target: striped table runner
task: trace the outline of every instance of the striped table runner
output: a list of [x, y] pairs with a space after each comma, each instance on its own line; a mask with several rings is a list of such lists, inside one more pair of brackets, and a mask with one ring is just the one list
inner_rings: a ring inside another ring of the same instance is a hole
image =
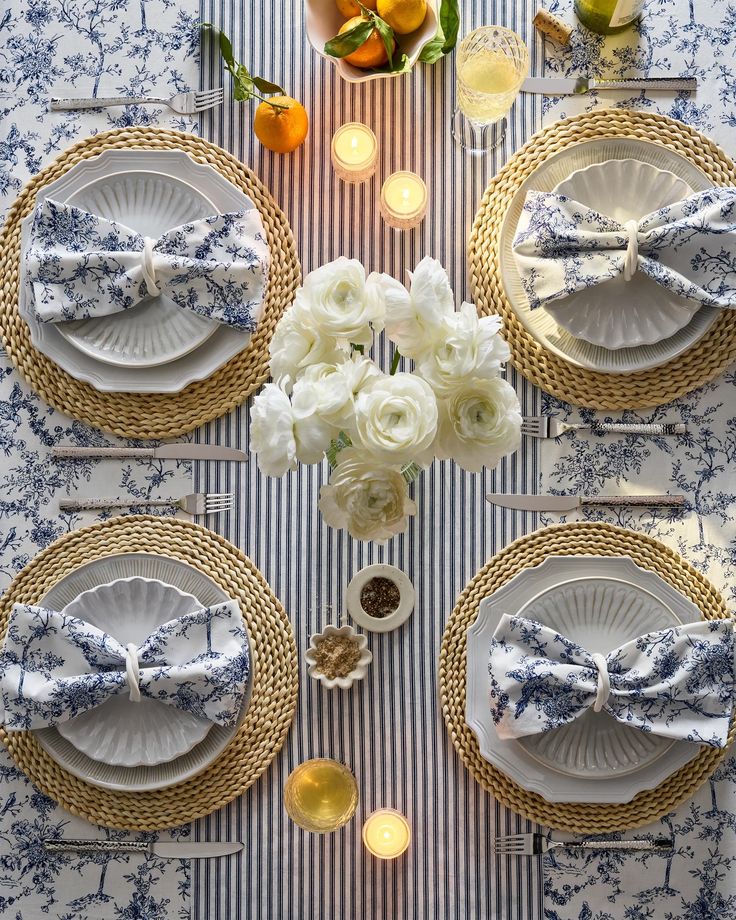
[[[320, 485], [327, 480], [327, 467], [303, 467], [279, 481], [260, 476], [255, 464], [200, 467], [195, 476], [196, 490], [238, 490], [238, 509], [223, 522], [220, 532], [244, 550], [262, 570], [289, 612], [300, 653], [300, 698], [294, 726], [276, 762], [245, 796], [195, 827], [198, 837], [242, 838], [246, 845], [243, 861], [209, 861], [193, 864], [193, 919], [261, 918], [340, 920], [387, 917], [403, 920], [466, 918], [542, 918], [541, 875], [537, 861], [502, 861], [491, 856], [488, 843], [495, 834], [530, 829], [478, 787], [463, 767], [447, 735], [439, 707], [437, 665], [443, 627], [463, 586], [486, 559], [520, 534], [521, 515], [505, 515], [483, 502], [486, 490], [537, 491], [538, 459], [534, 444], [528, 444], [493, 474], [467, 475], [448, 462], [434, 464], [413, 486], [419, 510], [407, 533], [383, 547], [358, 543], [324, 526], [316, 507]], [[465, 247], [475, 211], [490, 177], [541, 123], [541, 103], [537, 97], [521, 97], [511, 117], [506, 145], [498, 155], [473, 158], [456, 149], [448, 132], [454, 100], [454, 58], [419, 68], [410, 76], [353, 85], [340, 80], [335, 69], [312, 50], [305, 39], [303, 2], [201, 0], [201, 18], [223, 28], [232, 39], [236, 57], [304, 103], [311, 119], [307, 144], [289, 157], [265, 151], [252, 136], [253, 107], [237, 103], [205, 114], [202, 135], [234, 153], [263, 179], [291, 222], [305, 273], [340, 255], [359, 258], [369, 270], [385, 271], [402, 280], [426, 253], [438, 258], [449, 271], [458, 301], [470, 298]], [[346, 583], [360, 567], [378, 561], [394, 563], [410, 575], [418, 592], [415, 613], [402, 630], [368, 638], [375, 658], [367, 679], [347, 692], [326, 692], [307, 676], [302, 654], [311, 633], [343, 619]], [[282, 789], [288, 773], [300, 761], [322, 754], [347, 763], [357, 776], [361, 796], [357, 817], [335, 835], [313, 836], [292, 825], [282, 808]], [[429, 213], [419, 232], [400, 234], [383, 225], [376, 206], [382, 178], [399, 168], [412, 169], [424, 177], [430, 196]], [[374, 181], [353, 188], [336, 180], [330, 164], [329, 142], [337, 126], [353, 119], [372, 126], [382, 154]], [[414, 834], [408, 855], [388, 865], [368, 857], [360, 840], [364, 816], [384, 805], [406, 813]], [[536, 4], [528, 0], [506, 3], [463, 2], [462, 36], [479, 24], [503, 24], [521, 33], [532, 50], [532, 73], [542, 72], [542, 45], [530, 26]], [[200, 440], [247, 446], [248, 406], [200, 430]], [[204, 48], [202, 86], [220, 85], [222, 72], [219, 59]], [[526, 414], [539, 411], [537, 391], [513, 375]]]

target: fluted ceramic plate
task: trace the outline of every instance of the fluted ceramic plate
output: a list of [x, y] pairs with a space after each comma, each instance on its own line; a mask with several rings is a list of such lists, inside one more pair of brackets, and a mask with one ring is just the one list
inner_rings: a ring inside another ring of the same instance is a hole
[[[172, 760], [149, 766], [126, 767], [98, 761], [79, 750], [55, 728], [37, 729], [36, 737], [43, 748], [66, 770], [89, 783], [105, 788], [131, 792], [164, 788], [189, 779], [209, 766], [222, 752], [236, 734], [237, 726], [229, 728], [213, 724], [202, 740], [185, 753]], [[145, 553], [131, 553], [106, 556], [79, 567], [55, 584], [39, 602], [60, 611], [83, 593], [120, 579], [139, 577], [160, 581], [196, 598], [200, 605], [209, 606], [229, 600], [227, 594], [213, 581], [197, 569], [173, 558]], [[252, 685], [250, 681], [240, 716], [241, 722], [247, 711]], [[251, 667], [254, 667], [254, 650], [250, 645]]]
[[[700, 307], [690, 321], [671, 336], [649, 344], [617, 348], [604, 347], [575, 336], [562, 327], [547, 309], [539, 308], [532, 311], [522, 287], [512, 250], [512, 242], [527, 192], [531, 190], [552, 191], [576, 172], [592, 165], [621, 160], [633, 160], [671, 173], [696, 192], [712, 187], [712, 183], [697, 166], [681, 155], [660, 145], [633, 138], [608, 138], [575, 144], [550, 157], [541, 164], [518, 189], [506, 213], [500, 235], [502, 279], [505, 293], [520, 321], [534, 338], [546, 349], [574, 365], [604, 373], [621, 374], [644, 370], [662, 365], [688, 350], [705, 334], [720, 314], [716, 307]], [[592, 290], [591, 302], [599, 295]]]
[[[128, 767], [149, 766], [172, 760], [190, 750], [203, 739], [212, 726], [211, 722], [161, 702], [143, 697], [139, 702], [131, 701], [128, 692], [113, 697], [101, 705], [57, 726], [59, 733], [83, 753], [95, 760]], [[189, 613], [201, 606], [197, 598], [161, 581], [137, 576], [115, 580], [83, 592], [63, 609], [63, 613], [83, 620], [104, 631], [124, 645], [131, 643], [139, 645], [160, 625]]]
[[[636, 272], [628, 283], [622, 277], [611, 279], [591, 289], [578, 292], [547, 305], [544, 309], [571, 335], [609, 349], [650, 345], [669, 338], [685, 327], [699, 309], [699, 305], [676, 295], [641, 272]], [[628, 220], [641, 220], [644, 216], [691, 195], [693, 190], [685, 181], [672, 173], [634, 159], [626, 159], [591, 165], [575, 172], [555, 187], [554, 191], [581, 203], [624, 224]]]
[[552, 802], [627, 802], [644, 789], [653, 788], [699, 753], [698, 745], [659, 738], [620, 724], [606, 713], [588, 713], [571, 724], [544, 735], [504, 741], [497, 737], [490, 710], [488, 668], [492, 636], [503, 614], [520, 614], [558, 630], [594, 652], [605, 653], [646, 632], [701, 619], [699, 609], [655, 574], [641, 569], [628, 557], [563, 557], [550, 557], [540, 565], [521, 572], [490, 597], [481, 602], [476, 622], [467, 630], [467, 665], [466, 722], [477, 737], [482, 756], [523, 786]]
[[[161, 295], [146, 300], [131, 309], [97, 318], [58, 324], [59, 332], [79, 350], [101, 361], [127, 366], [154, 366], [176, 360], [203, 344], [217, 330], [216, 322], [179, 307], [167, 296]], [[165, 232], [186, 223], [213, 215], [218, 211], [210, 200], [191, 185], [175, 177], [144, 171], [132, 171], [127, 173], [101, 176], [67, 198], [67, 203], [104, 218], [120, 223], [144, 236], [156, 239]]]
[[[151, 356], [138, 360], [112, 361], [110, 343], [106, 343], [104, 360], [92, 347], [81, 350], [79, 339], [73, 343], [61, 329], [62, 324], [38, 322], [33, 311], [33, 293], [26, 281], [21, 256], [21, 283], [19, 295], [19, 313], [28, 326], [33, 345], [73, 377], [103, 392], [171, 393], [178, 392], [191, 383], [208, 377], [248, 346], [252, 334], [218, 323], [208, 326], [209, 332], [196, 346], [174, 358], [171, 352], [163, 363], [158, 363], [159, 354], [151, 365]], [[109, 150], [78, 163], [60, 178], [42, 189], [37, 196], [37, 202], [49, 197], [63, 202], [74, 199], [74, 203], [83, 203], [85, 195], [92, 194], [98, 202], [103, 191], [136, 173], [145, 176], [150, 184], [158, 180], [169, 188], [190, 189], [198, 196], [199, 208], [205, 200], [207, 213], [224, 213], [254, 209], [254, 202], [212, 167], [196, 162], [183, 151], [132, 150]], [[32, 214], [22, 221], [21, 253], [26, 251]], [[202, 323], [212, 323], [192, 315], [198, 321], [197, 328], [203, 336]], [[148, 341], [148, 332], [141, 326], [141, 339]], [[191, 323], [193, 319], [177, 317], [178, 323]], [[129, 317], [121, 315], [116, 322], [126, 322]], [[106, 317], [96, 322], [107, 323], [112, 318]], [[177, 309], [182, 315], [190, 312]], [[183, 330], [180, 340], [188, 333]]]

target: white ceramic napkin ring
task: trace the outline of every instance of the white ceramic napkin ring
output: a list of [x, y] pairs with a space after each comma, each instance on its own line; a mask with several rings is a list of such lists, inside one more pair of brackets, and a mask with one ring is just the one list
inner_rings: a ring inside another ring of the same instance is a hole
[[155, 269], [153, 259], [153, 248], [157, 240], [148, 237], [144, 237], [144, 248], [142, 254], [142, 270], [148, 293], [152, 297], [158, 296], [161, 292], [156, 282], [155, 275]]
[[595, 712], [600, 712], [605, 705], [610, 695], [610, 681], [606, 659], [601, 653], [593, 653], [591, 656], [598, 670], [598, 680], [597, 695], [592, 707]]
[[637, 271], [638, 263], [638, 222], [635, 220], [630, 220], [626, 222], [625, 227], [628, 233], [628, 244], [625, 257], [624, 270], [624, 280], [629, 282]]
[[126, 658], [126, 676], [129, 689], [129, 697], [132, 702], [140, 702], [141, 696], [139, 685], [139, 677], [138, 648], [134, 643], [130, 643], [125, 646]]

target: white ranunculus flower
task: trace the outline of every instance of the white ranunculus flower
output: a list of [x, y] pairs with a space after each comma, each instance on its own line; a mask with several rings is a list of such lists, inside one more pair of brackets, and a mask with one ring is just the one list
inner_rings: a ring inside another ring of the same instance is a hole
[[355, 400], [355, 439], [377, 459], [383, 462], [397, 464], [429, 462], [431, 446], [436, 434], [437, 422], [437, 404], [435, 395], [427, 383], [418, 376], [407, 373], [399, 373], [393, 376], [383, 375], [371, 379], [358, 394]]
[[297, 457], [292, 408], [289, 398], [277, 384], [266, 384], [254, 400], [251, 410], [250, 447], [257, 454], [259, 468], [265, 474], [271, 476], [282, 476], [289, 470], [297, 469]]
[[429, 257], [424, 257], [413, 273], [409, 273], [411, 281], [410, 292], [398, 282], [384, 276], [385, 326], [387, 335], [396, 345], [402, 355], [417, 360], [434, 347], [442, 333], [442, 321], [454, 313], [454, 300], [447, 273], [438, 261]]
[[286, 311], [276, 327], [269, 346], [271, 377], [289, 392], [294, 382], [306, 367], [319, 363], [334, 363], [343, 359], [345, 352], [339, 348], [335, 339], [323, 334], [314, 323], [309, 305], [303, 299], [298, 297], [294, 305]]
[[466, 471], [477, 472], [484, 466], [493, 468], [502, 457], [518, 449], [520, 442], [521, 414], [519, 402], [515, 391], [509, 383], [500, 377], [488, 379], [477, 379], [469, 381], [446, 399], [440, 401], [438, 434], [435, 449], [436, 456], [440, 459], [451, 458]]
[[320, 335], [343, 340], [356, 345], [370, 346], [373, 339], [373, 330], [380, 331], [383, 327], [383, 303], [381, 298], [376, 296], [375, 287], [367, 285], [365, 269], [357, 260], [341, 257], [322, 266], [309, 274], [304, 281], [299, 297], [310, 307], [314, 326], [318, 329]]
[[297, 461], [309, 464], [319, 462], [333, 437], [334, 428], [313, 413], [307, 413], [295, 408], [287, 395], [278, 385], [270, 383], [255, 397], [251, 411], [250, 443], [253, 450], [257, 455], [259, 467], [268, 476], [283, 476], [287, 471], [296, 469]]
[[382, 465], [354, 448], [348, 448], [339, 453], [339, 462], [332, 475], [330, 483], [321, 488], [319, 506], [327, 525], [338, 528], [347, 528], [352, 537], [359, 540], [376, 540], [383, 541], [405, 530], [408, 523], [408, 516], [416, 513], [416, 505], [408, 496], [407, 486], [399, 467]]
[[502, 320], [499, 316], [479, 317], [473, 304], [463, 303], [460, 310], [443, 320], [441, 337], [432, 349], [418, 362], [416, 370], [430, 385], [438, 396], [447, 397], [466, 381], [473, 378], [490, 378], [498, 376], [502, 365], [510, 356], [510, 349], [499, 333], [502, 326]]

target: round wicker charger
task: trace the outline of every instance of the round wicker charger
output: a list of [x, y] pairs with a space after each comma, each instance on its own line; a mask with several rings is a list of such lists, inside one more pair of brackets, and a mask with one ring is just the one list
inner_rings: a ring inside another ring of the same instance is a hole
[[0, 602], [0, 636], [4, 636], [13, 603], [35, 603], [59, 580], [84, 563], [112, 554], [144, 552], [173, 557], [196, 567], [239, 602], [254, 653], [251, 703], [235, 737], [214, 763], [192, 779], [164, 789], [134, 793], [105, 790], [87, 783], [61, 768], [38, 743], [32, 732], [6, 732], [0, 728], [0, 737], [18, 766], [40, 790], [71, 812], [99, 825], [130, 830], [157, 830], [191, 822], [229, 803], [257, 780], [281, 748], [295, 713], [298, 685], [297, 655], [292, 630], [284, 609], [255, 565], [239, 549], [209, 530], [187, 521], [142, 515], [117, 518], [66, 534], [44, 550], [17, 575]]
[[487, 188], [474, 221], [468, 248], [472, 290], [476, 305], [482, 314], [502, 315], [513, 364], [528, 378], [546, 391], [570, 403], [594, 409], [618, 409], [650, 407], [666, 403], [714, 378], [736, 359], [736, 310], [725, 310], [700, 341], [682, 355], [656, 368], [625, 374], [599, 373], [579, 367], [548, 351], [531, 335], [512, 308], [503, 288], [500, 261], [500, 234], [506, 212], [520, 186], [546, 159], [567, 147], [587, 141], [617, 137], [636, 138], [668, 147], [690, 160], [717, 185], [736, 185], [736, 166], [717, 145], [692, 128], [680, 122], [652, 112], [606, 109], [582, 114], [557, 122], [538, 132], [520, 150], [513, 154]]
[[[470, 582], [461, 595], [445, 629], [440, 656], [440, 688], [443, 713], [450, 736], [463, 762], [480, 784], [504, 805], [523, 816], [553, 829], [590, 834], [611, 832], [644, 825], [669, 812], [692, 795], [727, 755], [728, 749], [705, 748], [691, 761], [675, 772], [656, 788], [640, 792], [628, 803], [614, 804], [552, 803], [535, 793], [529, 792], [482, 758], [476, 738], [465, 722], [466, 694], [466, 632], [477, 616], [480, 602], [525, 568], [538, 565], [550, 555], [628, 556], [640, 566], [655, 572], [698, 606], [704, 619], [725, 618], [728, 614], [723, 597], [706, 579], [672, 550], [650, 537], [607, 524], [583, 522], [551, 526], [519, 538], [487, 563]], [[734, 713], [729, 736], [729, 745], [736, 737], [736, 717]]]
[[[268, 346], [278, 319], [292, 300], [301, 278], [295, 244], [287, 219], [259, 179], [230, 153], [209, 142], [190, 134], [155, 127], [137, 127], [111, 130], [88, 138], [70, 147], [29, 181], [11, 208], [0, 239], [0, 331], [9, 355], [31, 388], [53, 406], [76, 419], [127, 438], [162, 438], [178, 436], [232, 410], [268, 379]], [[22, 219], [33, 210], [37, 192], [81, 161], [110, 149], [183, 150], [198, 162], [212, 166], [255, 202], [266, 230], [271, 259], [263, 316], [256, 332], [245, 349], [207, 379], [193, 383], [176, 394], [101, 393], [87, 383], [76, 380], [33, 347], [28, 329], [17, 310]]]

